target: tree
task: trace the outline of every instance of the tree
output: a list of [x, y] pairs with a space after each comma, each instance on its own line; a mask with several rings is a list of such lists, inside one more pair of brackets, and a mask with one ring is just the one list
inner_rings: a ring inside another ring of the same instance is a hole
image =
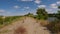
[[31, 13], [29, 13], [24, 16], [28, 16], [33, 17], [33, 14]]
[[37, 18], [40, 19], [46, 19], [48, 15], [45, 9], [46, 8], [38, 8], [36, 14], [37, 14]]
[[60, 9], [60, 6], [57, 7]]
[[0, 24], [3, 24], [3, 20], [1, 15], [0, 18]]
[[[56, 20], [51, 22], [47, 25], [47, 28], [54, 34], [56, 33], [57, 34], [59, 33], [60, 34], [59, 31], [60, 33], [60, 20]], [[59, 11], [58, 9], [58, 13], [56, 14], [55, 14], [58, 19], [60, 19], [60, 9]], [[59, 10], [60, 8], [58, 7]]]
[[57, 18], [60, 19], [60, 6], [58, 6], [58, 10], [59, 8], [57, 15], [58, 13]]

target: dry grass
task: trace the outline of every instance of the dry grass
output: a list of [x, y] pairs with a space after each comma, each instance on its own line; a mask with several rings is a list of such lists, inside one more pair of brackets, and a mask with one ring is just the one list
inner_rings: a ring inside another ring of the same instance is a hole
[[49, 24], [50, 23], [46, 20], [39, 20], [38, 22], [43, 26], [45, 26]]
[[4, 31], [0, 31], [0, 34], [6, 33], [11, 31], [9, 30], [2, 30]]

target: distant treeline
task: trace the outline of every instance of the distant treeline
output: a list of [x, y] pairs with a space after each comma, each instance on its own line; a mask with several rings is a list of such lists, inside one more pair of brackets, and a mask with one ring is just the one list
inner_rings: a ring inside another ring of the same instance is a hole
[[58, 17], [56, 16], [60, 14], [48, 14], [49, 17]]

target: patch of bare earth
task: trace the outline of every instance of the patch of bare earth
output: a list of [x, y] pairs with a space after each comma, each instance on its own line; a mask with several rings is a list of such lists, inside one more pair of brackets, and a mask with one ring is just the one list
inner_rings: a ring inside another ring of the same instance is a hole
[[0, 32], [4, 30], [10, 30], [8, 32], [0, 33], [1, 34], [50, 34], [50, 33], [49, 29], [48, 31], [47, 28], [40, 25], [40, 23], [36, 23], [36, 20], [30, 17], [27, 17], [23, 19], [23, 20], [15, 22], [14, 24], [7, 26], [2, 29], [0, 29]]

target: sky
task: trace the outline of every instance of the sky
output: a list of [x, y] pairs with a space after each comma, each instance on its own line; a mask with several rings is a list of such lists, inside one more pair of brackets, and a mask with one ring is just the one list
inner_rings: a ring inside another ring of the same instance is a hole
[[60, 0], [0, 0], [0, 15], [9, 16], [22, 15], [24, 15], [30, 12], [31, 13], [36, 14], [37, 7], [38, 8], [45, 8], [48, 13], [57, 13], [58, 8], [56, 7], [60, 5]]

